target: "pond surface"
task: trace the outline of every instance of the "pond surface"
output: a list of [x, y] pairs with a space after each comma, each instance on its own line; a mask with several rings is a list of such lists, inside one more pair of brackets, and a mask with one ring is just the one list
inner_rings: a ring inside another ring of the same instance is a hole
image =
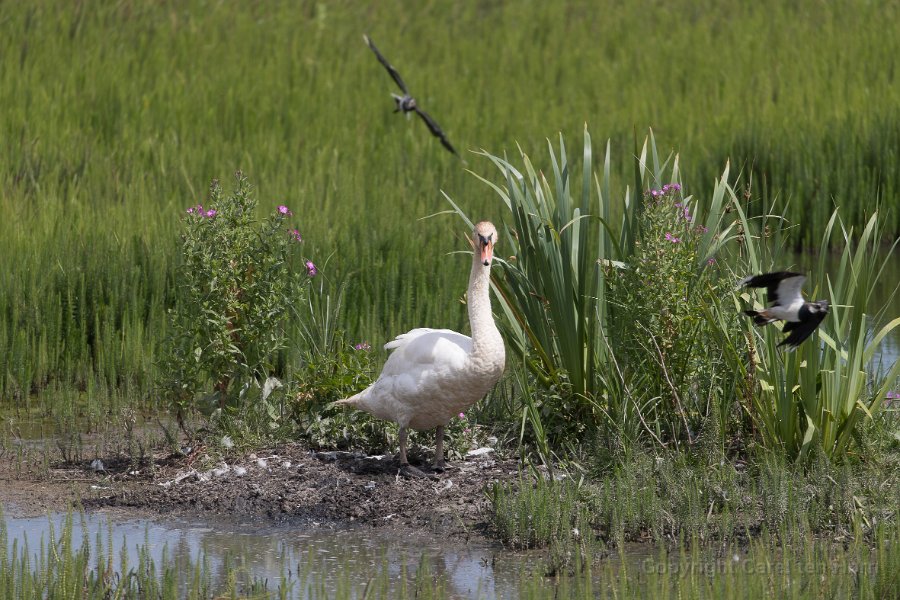
[[[368, 528], [340, 529], [278, 526], [260, 527], [250, 523], [223, 524], [167, 518], [139, 519], [115, 513], [91, 512], [74, 516], [72, 543], [78, 547], [85, 534], [91, 543], [93, 557], [98, 544], [108, 552], [111, 543], [116, 559], [125, 549], [130, 567], [137, 566], [141, 547], [145, 548], [159, 569], [163, 562], [187, 565], [206, 559], [213, 582], [225, 583], [225, 561], [236, 573], [239, 581], [265, 580], [270, 591], [275, 592], [282, 582], [293, 582], [291, 598], [308, 598], [307, 585], [317, 590], [357, 589], [360, 598], [367, 583], [378, 573], [387, 573], [391, 587], [414, 582], [419, 562], [427, 560], [429, 576], [442, 583], [448, 598], [517, 598], [521, 580], [540, 567], [539, 554], [510, 553], [498, 546], [481, 543], [464, 544], [425, 534], [401, 534], [393, 531]], [[55, 513], [41, 517], [6, 517], [8, 553], [16, 540], [20, 556], [26, 540], [33, 565], [38, 549], [49, 541], [52, 528], [57, 541], [65, 525], [66, 514]], [[179, 569], [187, 583], [192, 569]]]

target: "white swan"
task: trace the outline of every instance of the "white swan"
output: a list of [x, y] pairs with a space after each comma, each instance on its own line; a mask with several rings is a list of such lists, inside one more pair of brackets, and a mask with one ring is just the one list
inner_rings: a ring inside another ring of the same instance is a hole
[[443, 441], [445, 425], [455, 416], [483, 397], [499, 379], [505, 367], [505, 352], [503, 340], [494, 322], [490, 302], [490, 267], [497, 238], [496, 228], [490, 222], [480, 222], [474, 228], [472, 242], [475, 249], [468, 287], [468, 310], [472, 337], [446, 329], [417, 328], [399, 336], [383, 347], [392, 351], [377, 380], [368, 388], [349, 398], [337, 401], [333, 404], [351, 406], [370, 413], [379, 418], [395, 422], [400, 426], [399, 436], [401, 469], [408, 475], [423, 476], [421, 472], [409, 465], [406, 452], [408, 429], [424, 430], [436, 427], [436, 443], [433, 469], [444, 470]]

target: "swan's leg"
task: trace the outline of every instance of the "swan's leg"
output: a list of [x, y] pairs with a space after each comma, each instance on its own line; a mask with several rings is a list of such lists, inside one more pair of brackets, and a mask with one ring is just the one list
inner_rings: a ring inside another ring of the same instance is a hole
[[445, 427], [442, 425], [437, 427], [436, 432], [436, 441], [434, 462], [432, 467], [434, 471], [443, 472], [445, 469], [445, 463], [443, 449]]
[[401, 473], [408, 477], [427, 477], [423, 472], [409, 464], [406, 451], [407, 445], [408, 431], [408, 427], [400, 427], [399, 433], [400, 453], [400, 467]]
[[406, 450], [408, 434], [408, 427], [400, 427], [399, 431], [400, 461], [401, 467], [409, 465], [407, 457]]

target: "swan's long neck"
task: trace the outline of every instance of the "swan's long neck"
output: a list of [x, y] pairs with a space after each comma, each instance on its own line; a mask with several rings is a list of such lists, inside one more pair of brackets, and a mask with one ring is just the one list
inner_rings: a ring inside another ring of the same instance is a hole
[[482, 265], [476, 250], [470, 275], [468, 290], [468, 310], [473, 344], [472, 353], [473, 360], [496, 353], [503, 350], [503, 341], [494, 321], [491, 309], [490, 296], [490, 267]]

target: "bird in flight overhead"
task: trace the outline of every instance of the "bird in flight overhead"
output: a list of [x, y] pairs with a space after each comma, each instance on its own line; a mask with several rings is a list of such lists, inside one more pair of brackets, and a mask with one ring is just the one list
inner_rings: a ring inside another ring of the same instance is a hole
[[433, 118], [418, 107], [415, 99], [410, 95], [407, 87], [399, 73], [383, 56], [368, 36], [363, 35], [365, 42], [374, 53], [379, 61], [385, 68], [403, 93], [403, 96], [392, 93], [396, 105], [395, 112], [402, 112], [404, 115], [414, 111], [424, 122], [433, 136], [437, 137], [445, 148], [455, 155], [459, 156], [443, 131]]
[[762, 326], [777, 320], [785, 321], [782, 331], [789, 334], [778, 346], [787, 345], [791, 350], [795, 349], [814, 332], [829, 312], [829, 302], [825, 300], [810, 302], [804, 300], [801, 293], [801, 288], [806, 278], [803, 274], [792, 272], [775, 272], [745, 277], [738, 283], [738, 287], [766, 288], [769, 306], [762, 311], [744, 310], [745, 315], [752, 317], [755, 325]]

